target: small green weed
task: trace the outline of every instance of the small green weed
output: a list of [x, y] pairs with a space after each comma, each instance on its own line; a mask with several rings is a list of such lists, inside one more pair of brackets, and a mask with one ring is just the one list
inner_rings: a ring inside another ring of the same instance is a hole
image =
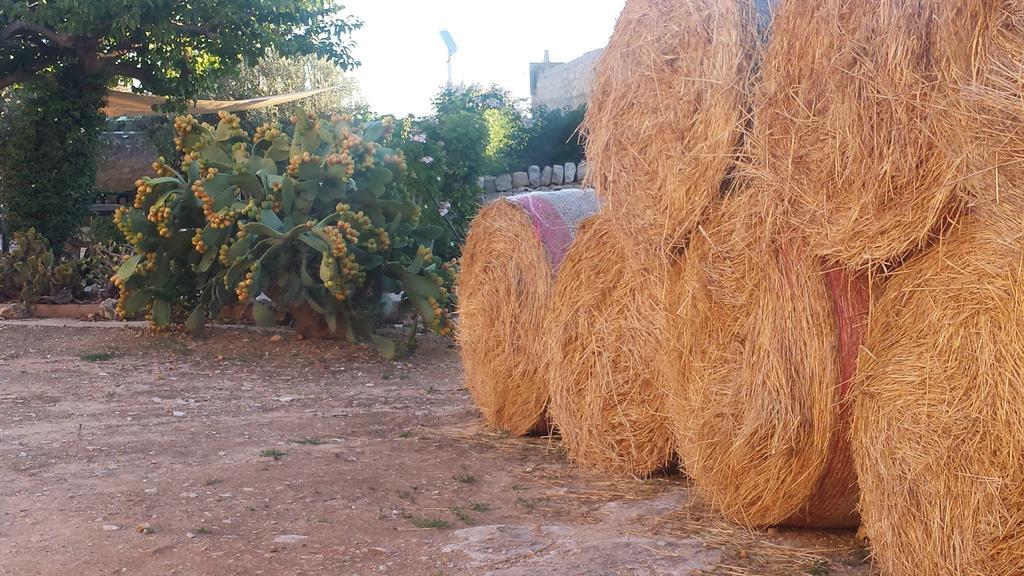
[[829, 561], [822, 558], [814, 560], [814, 561], [806, 573], [809, 576], [827, 576], [830, 574], [829, 565]]
[[473, 475], [468, 472], [463, 472], [452, 477], [458, 482], [465, 484], [473, 484], [477, 482], [477, 478]]
[[490, 504], [479, 502], [473, 502], [470, 507], [470, 509], [476, 512], [481, 513], [487, 512], [491, 510]]
[[91, 353], [84, 353], [80, 355], [80, 359], [87, 362], [103, 362], [112, 360], [117, 354], [113, 352], [93, 352]]
[[289, 453], [275, 448], [265, 449], [260, 452], [260, 457], [267, 457], [272, 458], [276, 461], [281, 459], [281, 458]]
[[456, 506], [451, 509], [452, 514], [459, 520], [465, 524], [472, 525], [475, 521], [473, 517], [460, 507]]
[[419, 528], [428, 529], [445, 529], [450, 528], [450, 523], [442, 519], [438, 519], [422, 517], [410, 517], [408, 519], [410, 523]]

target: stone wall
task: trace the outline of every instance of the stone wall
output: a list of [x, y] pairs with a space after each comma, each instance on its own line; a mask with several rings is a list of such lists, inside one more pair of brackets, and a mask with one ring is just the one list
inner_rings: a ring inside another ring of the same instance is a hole
[[593, 78], [595, 65], [602, 51], [598, 48], [568, 63], [550, 63], [546, 51], [544, 63], [531, 63], [531, 103], [534, 107], [545, 106], [552, 109], [565, 108], [575, 108], [587, 103]]
[[130, 192], [135, 189], [134, 182], [140, 177], [153, 174], [151, 166], [158, 156], [158, 152], [142, 132], [105, 132], [101, 138], [101, 157], [97, 167], [96, 188], [107, 193], [119, 193]]
[[581, 162], [578, 166], [574, 163], [570, 162], [563, 164], [541, 167], [535, 165], [528, 167], [526, 171], [516, 172], [495, 176], [485, 176], [480, 178], [479, 183], [484, 193], [485, 202], [495, 197], [539, 190], [557, 190], [566, 188], [579, 187], [585, 178], [587, 167], [586, 162]]

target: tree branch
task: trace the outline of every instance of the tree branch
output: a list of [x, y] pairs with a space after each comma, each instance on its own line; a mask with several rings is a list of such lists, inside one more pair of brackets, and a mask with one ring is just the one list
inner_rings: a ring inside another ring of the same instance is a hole
[[154, 82], [155, 76], [149, 72], [128, 64], [110, 63], [104, 64], [104, 70], [113, 75], [136, 79], [145, 82]]
[[0, 40], [5, 40], [23, 30], [33, 32], [62, 47], [67, 48], [71, 48], [74, 44], [73, 37], [68, 35], [58, 33], [55, 31], [40, 25], [34, 23], [21, 20], [16, 20], [9, 24], [0, 31]]

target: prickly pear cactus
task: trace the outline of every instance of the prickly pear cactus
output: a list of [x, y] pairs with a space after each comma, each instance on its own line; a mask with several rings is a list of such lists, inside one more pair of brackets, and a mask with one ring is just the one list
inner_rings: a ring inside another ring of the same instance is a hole
[[387, 356], [394, 351], [394, 344], [375, 335], [384, 292], [403, 293], [403, 303], [439, 334], [451, 333], [451, 290], [457, 263], [435, 261], [431, 243], [444, 235], [440, 228], [420, 224], [420, 210], [400, 185], [406, 161], [393, 142], [393, 121], [389, 118], [363, 124], [343, 115], [324, 119], [299, 110], [292, 117], [290, 131], [274, 125], [263, 125], [250, 137], [240, 129], [237, 116], [222, 113], [216, 126], [200, 123], [189, 115], [175, 119], [175, 144], [183, 159], [178, 170], [161, 160], [153, 164], [156, 176], [138, 179], [134, 204], [115, 213], [115, 223], [136, 250], [112, 279], [120, 289], [119, 307], [124, 315], [146, 308], [149, 318], [160, 327], [181, 320], [189, 330], [197, 331], [226, 304], [233, 301], [249, 302], [263, 293], [280, 307], [315, 311], [329, 331], [353, 339], [372, 339]]
[[15, 233], [10, 253], [0, 258], [0, 293], [8, 297], [14, 297], [29, 305], [37, 303], [41, 297], [56, 295], [62, 291], [73, 290], [79, 286], [79, 277], [74, 267], [68, 262], [57, 263], [46, 239], [33, 228], [23, 232]]

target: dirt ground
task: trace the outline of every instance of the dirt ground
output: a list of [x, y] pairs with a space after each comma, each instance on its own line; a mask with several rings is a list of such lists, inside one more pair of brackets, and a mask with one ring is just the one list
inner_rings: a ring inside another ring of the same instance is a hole
[[0, 575], [346, 575], [350, 574], [443, 575], [870, 575], [868, 555], [850, 532], [746, 531], [718, 518], [691, 494], [685, 478], [677, 475], [645, 481], [602, 478], [568, 464], [553, 438], [508, 438], [485, 430], [464, 388], [457, 353], [446, 340], [423, 338], [417, 357], [388, 364], [369, 349], [244, 330], [214, 330], [202, 341], [129, 327], [51, 326], [0, 322]]

